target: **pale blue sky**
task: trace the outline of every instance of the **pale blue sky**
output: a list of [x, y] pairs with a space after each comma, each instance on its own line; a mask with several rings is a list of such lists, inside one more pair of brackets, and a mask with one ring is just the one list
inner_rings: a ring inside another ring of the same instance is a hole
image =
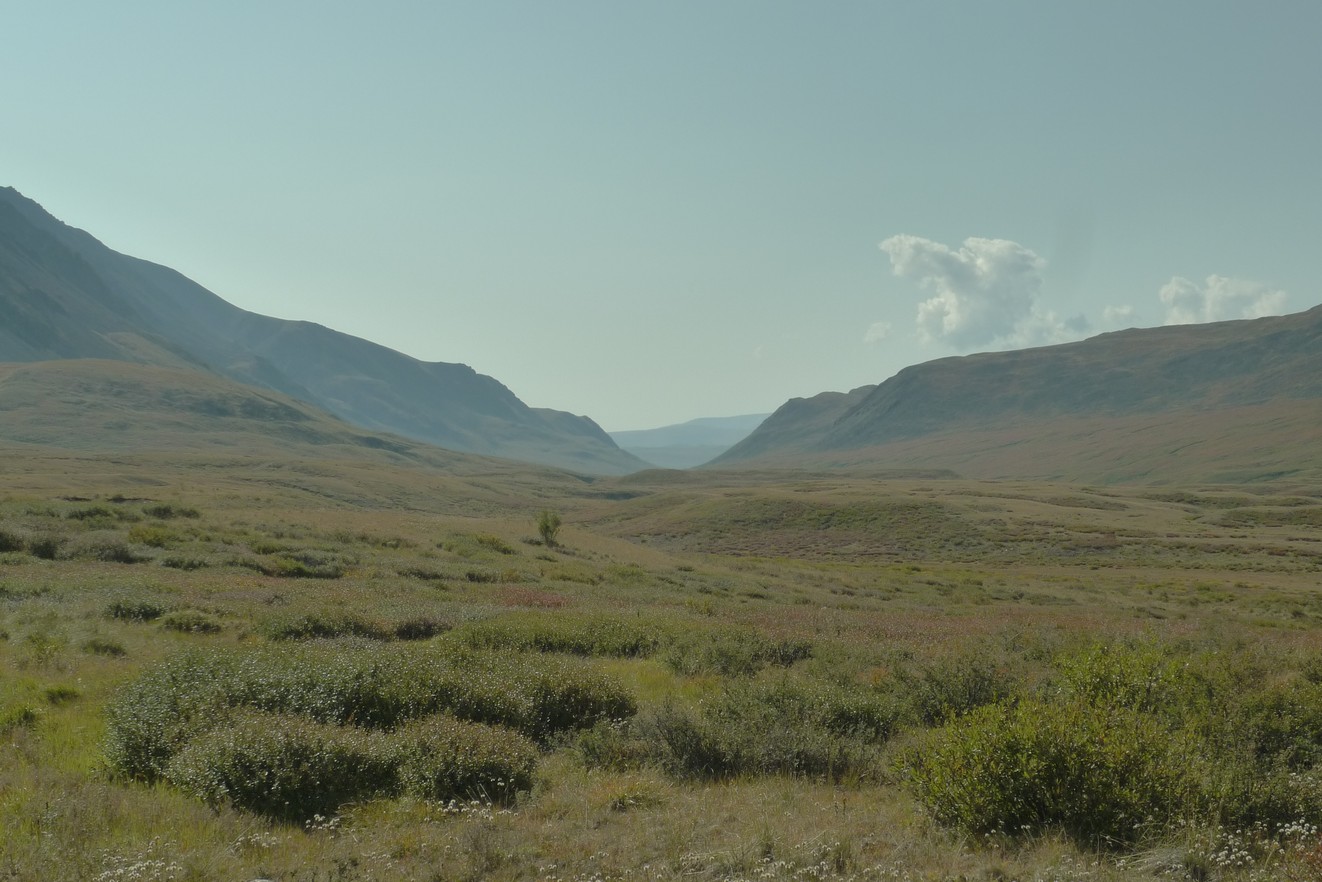
[[882, 381], [907, 364], [964, 352], [1075, 338], [1107, 329], [1305, 309], [1322, 301], [1322, 61], [1322, 2], [664, 2], [301, 3], [48, 2], [7, 9], [0, 65], [0, 185], [11, 185], [115, 249], [174, 267], [247, 310], [320, 322], [429, 360], [463, 362], [502, 381], [529, 404], [588, 414], [610, 431], [774, 409], [788, 398]]

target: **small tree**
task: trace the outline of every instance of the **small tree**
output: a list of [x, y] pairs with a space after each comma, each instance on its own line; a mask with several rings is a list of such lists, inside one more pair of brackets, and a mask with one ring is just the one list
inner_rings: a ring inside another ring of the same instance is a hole
[[541, 512], [538, 518], [537, 525], [538, 532], [546, 546], [553, 548], [556, 544], [556, 537], [561, 525], [561, 518], [557, 513], [548, 509]]

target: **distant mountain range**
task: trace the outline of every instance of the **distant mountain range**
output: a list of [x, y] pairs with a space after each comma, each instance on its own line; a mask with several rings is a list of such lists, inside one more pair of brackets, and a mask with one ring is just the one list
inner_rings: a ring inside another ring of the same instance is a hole
[[649, 465], [624, 451], [591, 419], [563, 412], [528, 407], [501, 383], [464, 365], [423, 362], [374, 343], [314, 324], [266, 317], [237, 308], [174, 270], [112, 251], [87, 233], [67, 226], [10, 187], [0, 192], [0, 362], [39, 362], [74, 359], [105, 359], [177, 370], [201, 371], [285, 394], [374, 432], [393, 433], [454, 450], [552, 465], [586, 473], [623, 474]]
[[1251, 320], [1121, 331], [1063, 345], [942, 359], [906, 368], [882, 384], [788, 402], [712, 464], [716, 467], [875, 468], [951, 468], [970, 477], [1087, 481], [1237, 481], [1270, 478], [1322, 478], [1322, 306], [1296, 314]]
[[620, 431], [609, 433], [614, 441], [623, 449], [657, 466], [674, 469], [690, 468], [710, 461], [746, 437], [769, 415], [767, 413], [729, 417], [699, 418], [682, 423], [653, 429]]

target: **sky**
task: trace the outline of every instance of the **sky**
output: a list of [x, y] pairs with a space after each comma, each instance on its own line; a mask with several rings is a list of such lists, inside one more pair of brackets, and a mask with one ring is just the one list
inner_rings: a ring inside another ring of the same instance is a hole
[[1322, 2], [1200, 0], [823, 2], [764, 0], [390, 2], [42, 2], [8, 8], [0, 64], [0, 180], [116, 250], [175, 268], [243, 309], [321, 323], [429, 361], [462, 362], [498, 379], [528, 404], [587, 414], [609, 431], [648, 428], [699, 418], [773, 411], [788, 399], [881, 382], [909, 364], [972, 352], [1065, 342], [1120, 328], [1252, 317], [1303, 310], [1322, 302]]

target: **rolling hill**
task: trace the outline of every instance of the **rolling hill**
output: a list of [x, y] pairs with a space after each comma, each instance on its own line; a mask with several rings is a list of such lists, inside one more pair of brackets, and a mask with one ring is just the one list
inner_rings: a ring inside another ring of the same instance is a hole
[[1313, 477], [1322, 474], [1322, 306], [1302, 313], [1262, 319], [1120, 331], [1064, 345], [942, 359], [906, 368], [879, 386], [790, 401], [712, 465], [721, 467], [906, 468], [952, 468], [970, 477], [1086, 481], [1244, 480]]
[[374, 343], [307, 322], [280, 320], [242, 310], [169, 268], [114, 252], [85, 232], [67, 226], [10, 187], [0, 191], [0, 363], [93, 358], [203, 371], [291, 396], [372, 431], [395, 433], [450, 449], [553, 465], [589, 473], [622, 474], [648, 465], [621, 450], [593, 420], [563, 412], [529, 407], [498, 381], [461, 364], [423, 362]]

